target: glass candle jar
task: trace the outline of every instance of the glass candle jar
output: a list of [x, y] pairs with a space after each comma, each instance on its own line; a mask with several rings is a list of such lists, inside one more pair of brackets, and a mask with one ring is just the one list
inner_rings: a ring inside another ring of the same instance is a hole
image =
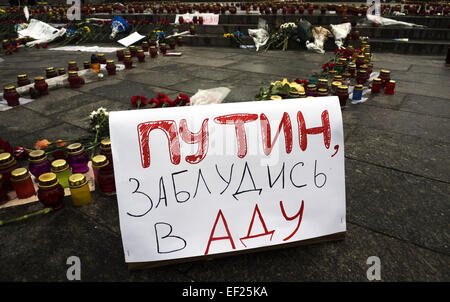
[[331, 90], [332, 95], [337, 95], [337, 91], [338, 87], [342, 85], [342, 83], [337, 81], [333, 81], [331, 87], [332, 87]]
[[35, 82], [34, 87], [39, 93], [41, 95], [48, 95], [48, 85], [46, 82], [44, 77], [40, 76], [34, 78]]
[[66, 72], [65, 68], [59, 68], [58, 71], [58, 75], [62, 75], [66, 74]]
[[112, 193], [116, 191], [115, 185], [114, 174], [113, 166], [112, 166], [104, 155], [97, 155], [92, 159], [93, 165], [97, 171], [96, 180], [102, 192], [107, 193]]
[[355, 77], [356, 73], [356, 64], [354, 63], [350, 63], [348, 67], [348, 71], [350, 75], [352, 78]]
[[334, 83], [335, 81], [339, 82], [342, 82], [343, 77], [341, 76], [343, 75], [335, 75], [333, 79]]
[[143, 41], [141, 45], [142, 50], [145, 52], [147, 52], [149, 49], [149, 45], [147, 41]]
[[69, 186], [72, 198], [73, 204], [76, 206], [82, 206], [87, 204], [91, 202], [92, 198], [88, 183], [86, 178], [83, 174], [77, 173], [72, 175], [69, 178]]
[[358, 84], [364, 84], [366, 82], [367, 78], [367, 71], [363, 69], [359, 69], [357, 74], [357, 78], [356, 80]]
[[93, 71], [97, 73], [101, 72], [100, 71], [100, 63], [96, 54], [92, 54], [91, 57], [90, 65], [92, 70]]
[[103, 53], [99, 53], [98, 56], [98, 62], [101, 64], [106, 64], [106, 59], [104, 54]]
[[159, 49], [162, 54], [166, 54], [167, 50], [166, 43], [161, 43]]
[[190, 26], [189, 30], [190, 34], [191, 35], [195, 35], [195, 26]]
[[171, 50], [175, 49], [176, 44], [175, 39], [170, 39], [169, 42], [169, 46]]
[[343, 66], [342, 62], [338, 61], [336, 64], [335, 69], [339, 75], [342, 74], [343, 70]]
[[116, 73], [116, 66], [113, 60], [107, 60], [106, 67], [106, 69], [108, 73], [108, 75], [115, 75]]
[[51, 173], [45, 173], [40, 176], [38, 180], [38, 200], [42, 203], [47, 207], [51, 207], [53, 210], [57, 210], [63, 207], [64, 203], [64, 190], [62, 186], [58, 182], [57, 178], [55, 174], [50, 172]]
[[300, 91], [298, 97], [301, 98], [306, 98], [306, 94], [303, 90], [301, 93]]
[[9, 46], [10, 48], [10, 45], [9, 40], [6, 40], [6, 39], [2, 41], [2, 47], [5, 51]]
[[19, 99], [20, 97], [17, 91], [16, 90], [15, 86], [11, 85], [4, 87], [4, 92], [3, 97], [7, 102], [9, 107], [10, 106], [16, 106], [20, 105]]
[[328, 94], [328, 89], [324, 88], [319, 88], [318, 91], [317, 95], [320, 96], [327, 96]]
[[180, 35], [178, 38], [177, 36], [177, 45], [179, 46], [183, 46], [183, 39]]
[[123, 61], [124, 59], [124, 51], [120, 49], [121, 50], [117, 50], [116, 53], [116, 55], [118, 59], [118, 61]]
[[390, 71], [385, 69], [384, 69], [380, 70], [380, 72], [379, 78], [380, 78], [382, 82], [382, 87], [384, 88], [387, 82], [388, 83], [390, 80]]
[[60, 185], [64, 188], [68, 188], [69, 186], [68, 180], [71, 175], [71, 173], [70, 168], [66, 160], [62, 159], [56, 159], [58, 160], [54, 160], [51, 164], [51, 172], [55, 174], [57, 178]]
[[82, 84], [86, 83], [85, 82], [83, 78], [79, 77], [78, 72], [76, 71], [69, 71], [68, 81], [69, 81], [71, 89], [72, 88], [80, 88]]
[[317, 94], [317, 88], [315, 84], [308, 84], [306, 90], [306, 96], [311, 96], [315, 97]]
[[157, 44], [156, 43], [156, 39], [155, 38], [151, 38], [150, 41], [150, 46], [155, 46], [155, 48]]
[[132, 45], [128, 47], [130, 48], [129, 49], [131, 57], [135, 57], [137, 54], [137, 50], [136, 46]]
[[321, 78], [319, 79], [318, 80], [317, 88], [320, 89], [328, 89], [328, 80], [326, 79]]
[[13, 156], [9, 153], [7, 152], [3, 152], [5, 153], [0, 153], [0, 174], [2, 174], [3, 181], [8, 190], [12, 190], [12, 186], [10, 180], [11, 176], [11, 172], [15, 169], [20, 167], [19, 166], [17, 162]]
[[157, 55], [157, 51], [156, 46], [150, 46], [150, 56], [151, 58], [155, 58]]
[[360, 101], [362, 99], [363, 85], [359, 84], [358, 84], [356, 85], [355, 85], [352, 96], [352, 100], [355, 101]]
[[17, 76], [17, 83], [18, 87], [19, 87], [31, 84], [30, 80], [28, 79], [27, 74], [22, 74]]
[[376, 78], [372, 81], [371, 92], [373, 94], [380, 93], [381, 87], [382, 82], [380, 78]]
[[337, 75], [337, 71], [335, 70], [329, 70], [328, 73], [328, 79], [330, 84], [333, 80], [335, 75]]
[[57, 76], [57, 73], [55, 69], [53, 68], [55, 67], [48, 67], [46, 70], [46, 78], [49, 79]]
[[113, 162], [111, 146], [111, 142], [109, 138], [105, 139], [103, 139], [100, 144], [100, 154], [106, 156], [107, 159], [112, 166]]
[[359, 66], [363, 65], [365, 64], [364, 59], [364, 55], [358, 55], [356, 61], [356, 67], [359, 68]]
[[130, 55], [126, 55], [124, 58], [124, 64], [126, 69], [131, 69], [133, 64], [133, 62]]
[[337, 95], [339, 99], [340, 105], [342, 107], [344, 107], [346, 104], [349, 97], [348, 88], [348, 86], [344, 85], [342, 85], [338, 87], [337, 91]]
[[46, 155], [44, 150], [34, 150], [29, 153], [29, 170], [34, 177], [38, 178], [42, 174], [46, 173], [51, 172], [51, 164]]
[[394, 94], [395, 86], [396, 82], [394, 80], [390, 80], [390, 81], [386, 83], [385, 90], [385, 94], [388, 95], [392, 95]]
[[80, 143], [74, 143], [67, 146], [68, 155], [67, 160], [69, 164], [72, 169], [72, 173], [84, 173], [88, 172], [89, 169], [88, 164], [89, 158], [83, 147]]
[[137, 51], [137, 55], [136, 55], [138, 59], [138, 62], [145, 62], [145, 55], [144, 50], [140, 49]]
[[83, 68], [86, 69], [90, 69], [90, 62], [88, 61], [83, 61]]
[[68, 64], [68, 70], [71, 71], [78, 71], [79, 69], [76, 62], [74, 61], [70, 61]]
[[30, 174], [26, 168], [17, 168], [11, 172], [11, 181], [14, 189], [19, 199], [23, 199], [28, 198], [36, 194], [35, 188]]

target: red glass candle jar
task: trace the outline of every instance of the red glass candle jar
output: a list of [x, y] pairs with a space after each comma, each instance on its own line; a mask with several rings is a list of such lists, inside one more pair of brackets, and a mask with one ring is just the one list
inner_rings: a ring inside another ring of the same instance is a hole
[[138, 59], [138, 62], [145, 62], [145, 55], [144, 50], [141, 49], [137, 51], [137, 55], [136, 55]]
[[337, 95], [337, 93], [338, 87], [342, 85], [342, 83], [340, 82], [334, 81], [333, 83], [332, 81], [331, 87], [331, 91], [332, 95]]
[[177, 38], [177, 45], [179, 46], [183, 46], [183, 40], [181, 36], [180, 36], [178, 37]]
[[31, 83], [26, 74], [22, 74], [17, 76], [17, 83], [18, 87], [25, 86], [25, 85], [29, 85]]
[[385, 69], [382, 69], [380, 72], [380, 76], [379, 76], [382, 82], [382, 87], [384, 88], [387, 82], [388, 83], [390, 80], [390, 71]]
[[390, 81], [386, 83], [385, 90], [385, 94], [388, 95], [393, 95], [394, 93], [396, 82], [394, 80], [390, 80]]
[[149, 49], [149, 45], [147, 41], [143, 41], [141, 45], [142, 50], [145, 52], [147, 52]]
[[348, 67], [348, 71], [350, 75], [350, 77], [353, 77], [351, 78], [355, 77], [356, 73], [356, 64], [354, 63], [350, 63]]
[[0, 153], [0, 174], [2, 174], [3, 184], [7, 191], [9, 191], [13, 189], [10, 179], [11, 177], [11, 172], [17, 168], [19, 168], [19, 166], [17, 162], [14, 158], [10, 153], [4, 152], [5, 153]]
[[9, 40], [6, 40], [6, 39], [2, 41], [2, 47], [5, 51], [10, 45]]
[[46, 78], [49, 79], [57, 76], [56, 69], [55, 71], [54, 67], [48, 67], [46, 70]]
[[51, 171], [51, 164], [46, 155], [44, 150], [34, 150], [29, 153], [29, 170], [33, 176], [37, 178], [42, 174], [47, 173]]
[[93, 166], [98, 170], [96, 179], [99, 186], [102, 192], [107, 193], [112, 193], [116, 191], [115, 185], [113, 165], [109, 164], [108, 160], [107, 160], [106, 156], [102, 155], [98, 155], [93, 158]]
[[1, 173], [0, 176], [0, 206], [8, 201], [8, 195], [7, 197], [8, 190], [7, 190], [4, 182], [3, 181], [3, 177]]
[[36, 194], [35, 188], [30, 174], [26, 168], [17, 168], [11, 172], [11, 181], [18, 198], [23, 199], [28, 198]]
[[35, 77], [35, 82], [34, 87], [40, 94], [41, 95], [48, 95], [48, 85], [45, 81], [45, 78], [41, 76], [39, 77]]
[[84, 61], [83, 64], [84, 69], [90, 69], [91, 68], [90, 63], [89, 61]]
[[313, 96], [313, 97], [317, 96], [317, 86], [314, 84], [308, 84], [306, 90], [306, 96]]
[[131, 56], [127, 55], [124, 58], [124, 64], [126, 69], [131, 69], [132, 67], [133, 62], [131, 58]]
[[166, 54], [167, 50], [166, 44], [165, 43], [161, 43], [159, 48], [161, 53], [164, 54]]
[[59, 68], [58, 71], [58, 75], [62, 75], [66, 74], [66, 72], [65, 68]]
[[184, 18], [181, 16], [179, 16], [178, 22], [180, 23], [178, 24], [183, 24], [184, 22]]
[[70, 144], [67, 148], [68, 154], [67, 161], [72, 169], [72, 173], [84, 173], [88, 172], [89, 169], [88, 164], [89, 158], [83, 146], [79, 143], [72, 143], [74, 144]]
[[360, 66], [365, 64], [364, 59], [364, 55], [358, 55], [356, 59], [356, 67], [359, 68]]
[[15, 86], [11, 85], [9, 86], [5, 86], [4, 88], [4, 92], [3, 97], [7, 102], [9, 107], [10, 106], [16, 106], [20, 105], [19, 99], [20, 97], [17, 91], [16, 90]]
[[169, 45], [170, 49], [173, 49], [171, 50], [175, 49], [176, 44], [175, 39], [170, 39], [169, 41]]
[[380, 93], [381, 87], [382, 82], [380, 78], [376, 78], [372, 81], [371, 92], [373, 94]]
[[155, 46], [156, 47], [157, 46], [156, 39], [155, 38], [151, 38], [150, 41], [150, 46]]
[[319, 90], [318, 88], [317, 96], [327, 96], [328, 94], [328, 89], [324, 88], [320, 88]]
[[124, 59], [124, 54], [123, 50], [117, 50], [116, 53], [116, 55], [118, 59], [118, 61], [123, 61]]
[[136, 46], [131, 45], [130, 47], [129, 45], [130, 56], [132, 57], [136, 57], [137, 53], [137, 49]]
[[150, 56], [151, 58], [155, 58], [158, 54], [156, 47], [157, 46], [150, 46], [150, 50], [149, 53], [150, 51]]
[[70, 61], [68, 64], [68, 70], [71, 71], [78, 71], [79, 69], [76, 62], [74, 61]]
[[64, 206], [64, 189], [59, 183], [57, 179], [56, 174], [50, 172], [43, 174], [39, 177], [38, 188], [38, 197], [39, 201], [47, 207], [51, 207], [54, 210], [58, 210]]
[[337, 95], [339, 99], [340, 105], [342, 107], [344, 107], [346, 104], [349, 97], [348, 88], [348, 86], [344, 85], [342, 85], [337, 88]]
[[318, 79], [318, 81], [317, 88], [320, 89], [328, 89], [328, 79], [326, 79], [320, 78], [322, 79]]
[[367, 71], [363, 69], [360, 69], [357, 74], [357, 78], [356, 80], [358, 84], [364, 84], [367, 80]]
[[197, 24], [198, 18], [197, 16], [193, 16], [192, 21], [194, 24]]
[[203, 23], [203, 18], [201, 15], [198, 19], [198, 24], [202, 25]]
[[108, 75], [115, 75], [116, 73], [116, 66], [113, 60], [107, 60], [106, 67], [106, 69], [108, 73]]
[[85, 82], [83, 78], [79, 77], [78, 72], [76, 71], [69, 71], [68, 81], [69, 81], [71, 89], [72, 88], [80, 88], [82, 84], [86, 83]]
[[98, 56], [98, 62], [101, 64], [106, 64], [106, 59], [104, 54], [103, 53], [99, 53]]
[[110, 164], [113, 164], [113, 161], [111, 147], [111, 142], [109, 138], [102, 140], [100, 146], [100, 153], [101, 155], [105, 155], [108, 160]]

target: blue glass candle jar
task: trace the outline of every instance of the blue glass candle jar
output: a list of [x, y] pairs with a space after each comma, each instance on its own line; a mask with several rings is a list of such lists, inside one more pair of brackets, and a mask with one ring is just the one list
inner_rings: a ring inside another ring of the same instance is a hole
[[70, 144], [67, 148], [68, 154], [67, 161], [72, 169], [72, 173], [84, 173], [88, 172], [89, 168], [88, 166], [89, 158], [83, 146], [79, 143], [72, 143], [74, 144]]
[[29, 153], [29, 170], [32, 175], [37, 178], [42, 174], [47, 173], [51, 171], [51, 164], [46, 155], [44, 150], [34, 150]]
[[357, 86], [356, 84], [353, 91], [352, 100], [355, 101], [361, 101], [362, 97], [363, 87], [363, 85], [359, 84]]

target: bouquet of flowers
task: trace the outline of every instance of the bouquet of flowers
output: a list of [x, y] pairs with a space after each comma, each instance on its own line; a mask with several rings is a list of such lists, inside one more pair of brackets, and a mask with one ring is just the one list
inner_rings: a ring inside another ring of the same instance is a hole
[[277, 49], [281, 47], [284, 52], [287, 48], [289, 40], [290, 39], [296, 35], [297, 31], [297, 25], [292, 22], [288, 22], [290, 23], [285, 23], [281, 25], [277, 31], [270, 36], [268, 41], [267, 43], [266, 50], [270, 49], [272, 47]]

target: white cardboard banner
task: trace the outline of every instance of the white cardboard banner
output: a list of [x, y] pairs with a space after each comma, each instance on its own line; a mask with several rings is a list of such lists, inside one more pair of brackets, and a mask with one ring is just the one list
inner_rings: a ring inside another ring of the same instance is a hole
[[110, 112], [110, 129], [121, 232], [126, 263], [148, 262], [216, 254], [276, 245], [329, 235], [346, 231], [344, 146], [341, 110], [337, 96], [321, 98], [237, 103]]

